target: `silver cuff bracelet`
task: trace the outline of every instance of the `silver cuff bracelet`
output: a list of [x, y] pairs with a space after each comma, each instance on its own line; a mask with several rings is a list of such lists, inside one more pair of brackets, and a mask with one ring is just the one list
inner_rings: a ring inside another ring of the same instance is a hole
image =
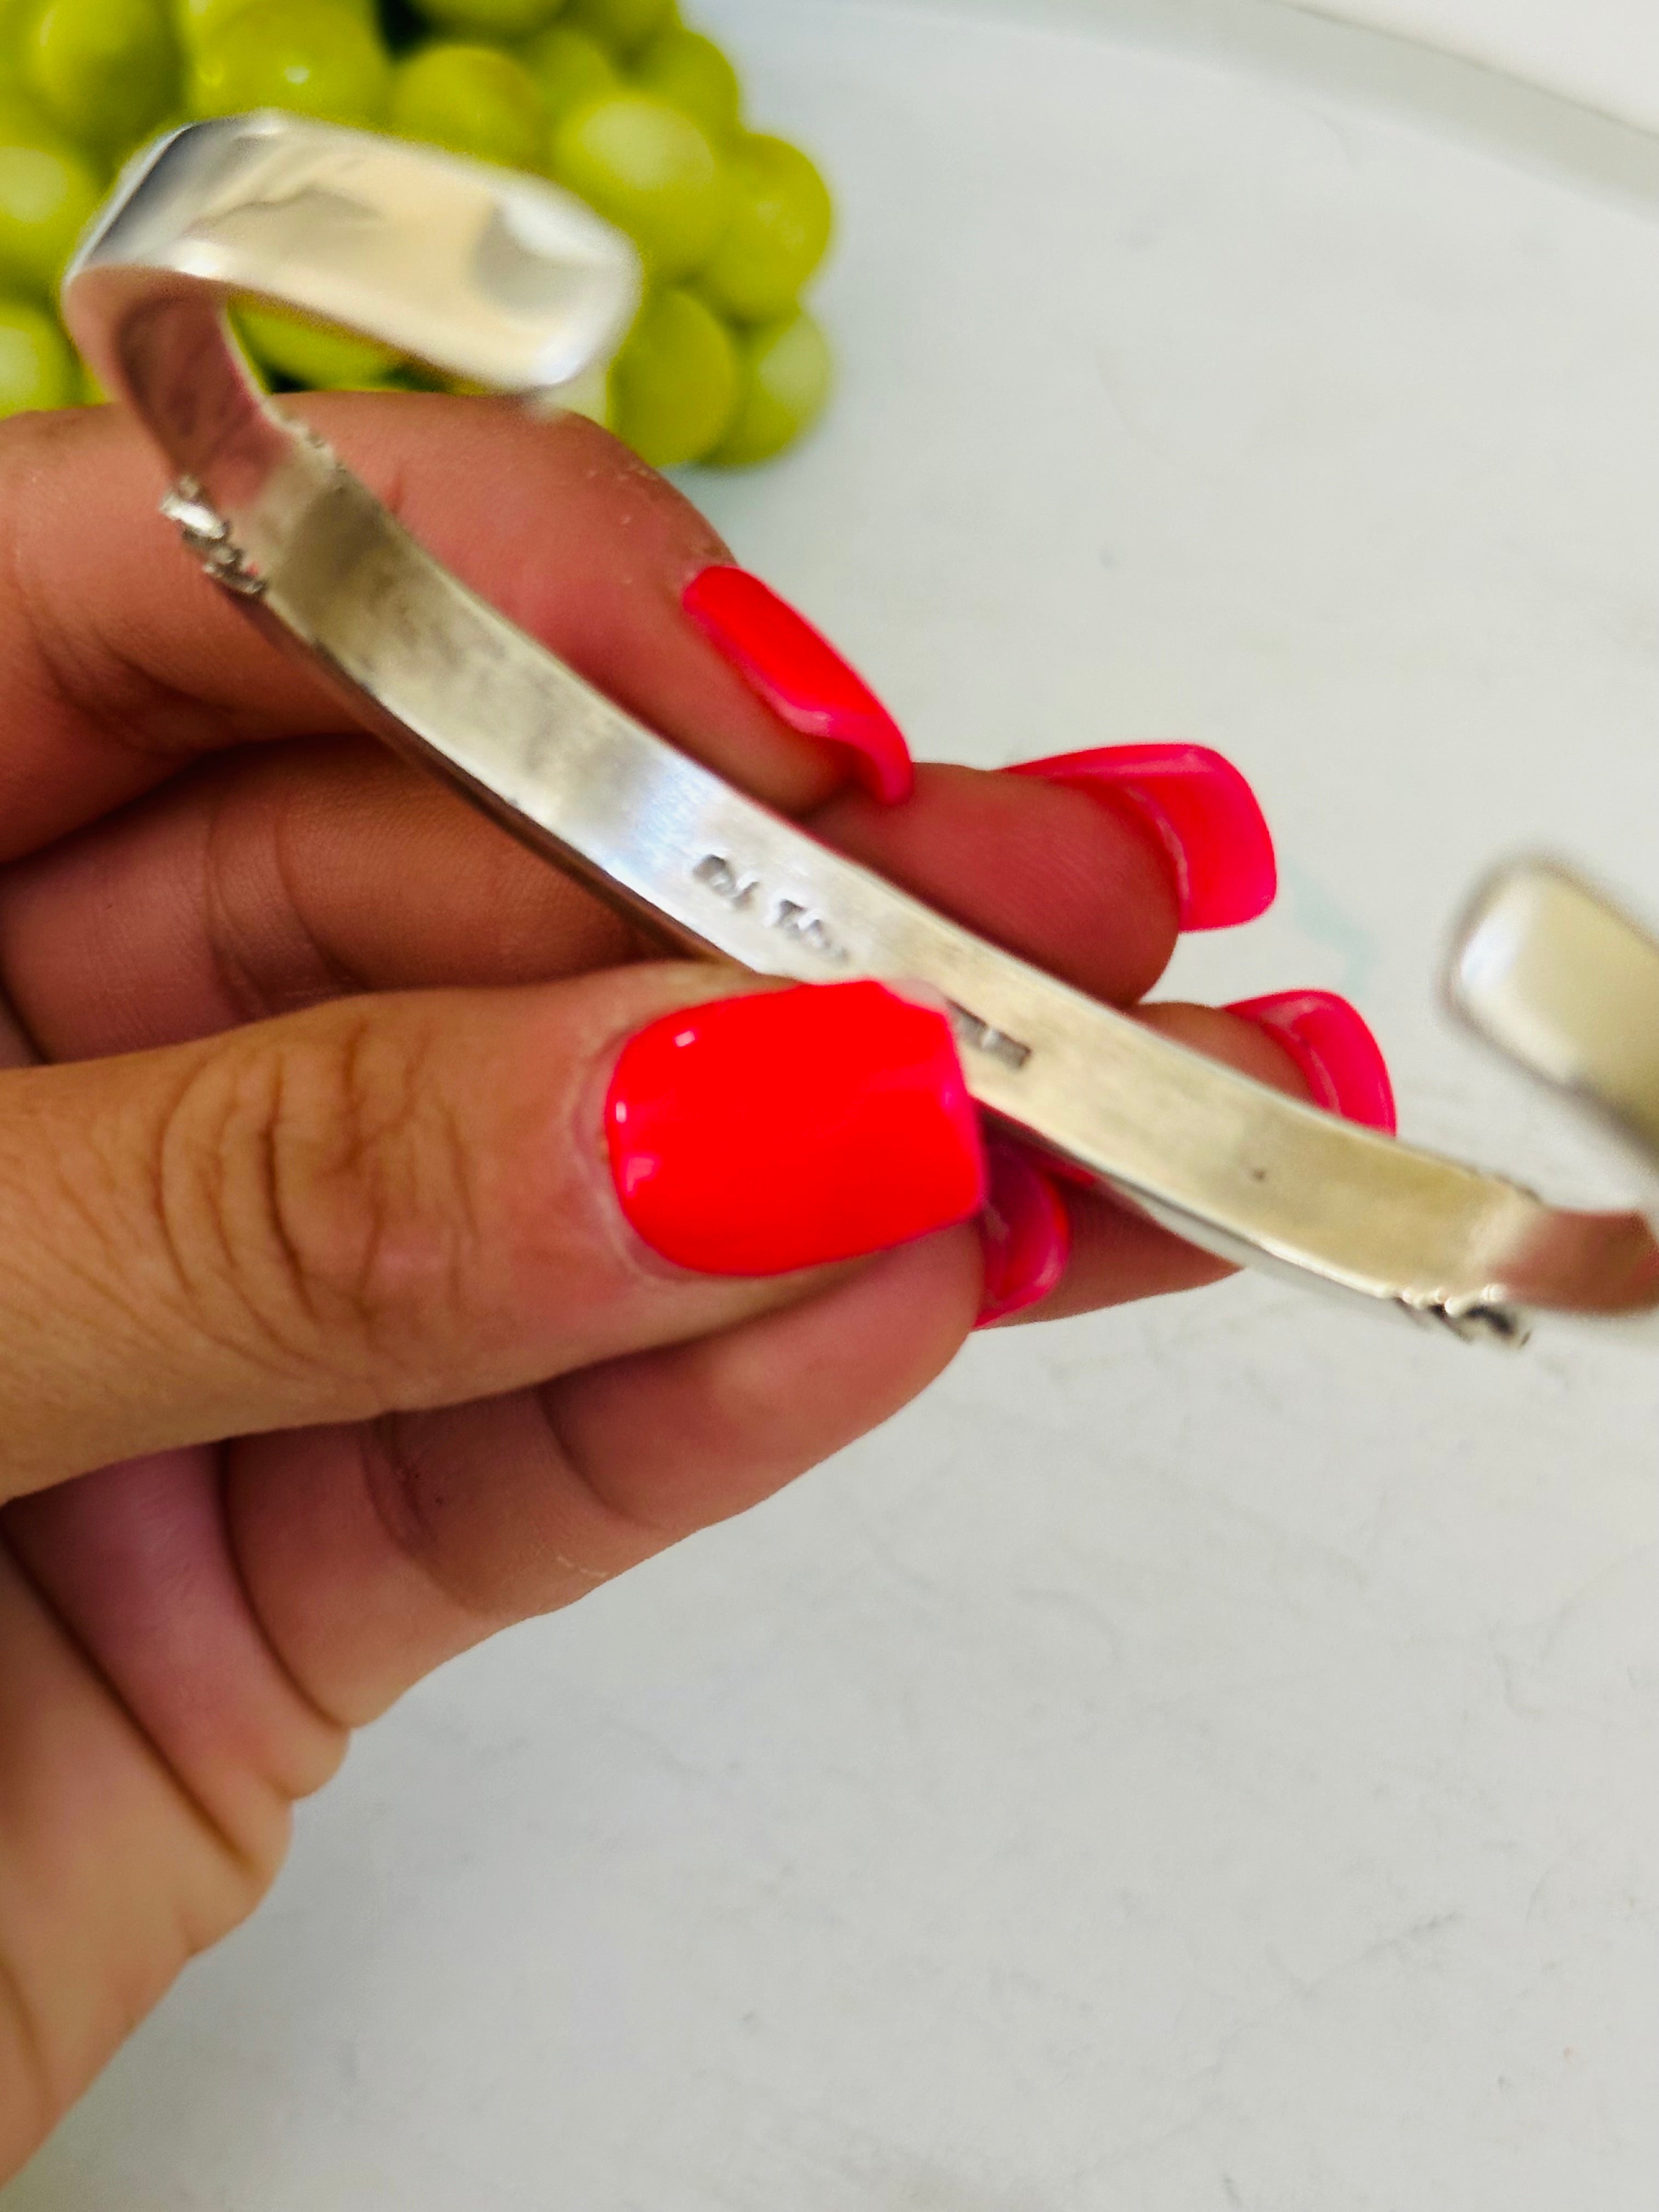
[[[1419, 1151], [1297, 1103], [1162, 1037], [963, 928], [742, 794], [612, 704], [433, 561], [328, 449], [260, 394], [227, 327], [227, 300], [247, 294], [356, 331], [451, 374], [545, 404], [611, 356], [634, 315], [641, 280], [632, 247], [574, 198], [532, 179], [378, 137], [267, 112], [186, 127], [131, 165], [64, 280], [64, 316], [94, 373], [143, 422], [178, 479], [165, 508], [205, 569], [263, 628], [319, 665], [362, 720], [444, 777], [520, 838], [691, 951], [806, 982], [866, 977], [931, 985], [951, 1005], [969, 1086], [989, 1114], [1182, 1237], [1213, 1251], [1474, 1338], [1521, 1341], [1534, 1311], [1628, 1318], [1659, 1310], [1659, 1248], [1645, 1215], [1556, 1210], [1516, 1184]], [[1451, 1000], [1464, 1018], [1519, 1063], [1562, 1088], [1623, 1139], [1638, 1169], [1659, 1172], [1659, 945], [1571, 875], [1530, 862], [1497, 878], [1468, 915], [1451, 963]]]

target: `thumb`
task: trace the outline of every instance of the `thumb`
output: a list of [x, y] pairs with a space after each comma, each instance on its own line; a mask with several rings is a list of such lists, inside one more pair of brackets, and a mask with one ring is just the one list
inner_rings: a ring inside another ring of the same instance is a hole
[[983, 1160], [975, 1118], [945, 1018], [868, 983], [779, 989], [704, 967], [660, 964], [525, 990], [356, 998], [167, 1051], [0, 1074], [0, 1498], [166, 1446], [470, 1401], [622, 1354], [707, 1334], [813, 1292], [840, 1264], [971, 1216], [983, 1198]]

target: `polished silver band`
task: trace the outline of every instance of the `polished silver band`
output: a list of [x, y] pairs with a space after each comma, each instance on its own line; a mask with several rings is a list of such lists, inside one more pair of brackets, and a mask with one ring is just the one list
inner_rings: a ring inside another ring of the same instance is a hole
[[228, 295], [252, 294], [338, 322], [471, 380], [537, 399], [554, 395], [613, 349], [635, 309], [638, 279], [631, 249], [576, 203], [548, 186], [426, 150], [272, 114], [196, 125], [173, 136], [129, 172], [65, 283], [65, 315], [94, 371], [147, 426], [179, 480], [167, 508], [210, 576], [240, 598], [254, 620], [319, 663], [365, 721], [445, 776], [534, 848], [579, 873], [686, 948], [809, 982], [866, 976], [932, 985], [952, 1006], [969, 1087], [987, 1109], [1145, 1212], [1209, 1249], [1467, 1336], [1518, 1341], [1532, 1310], [1613, 1316], [1659, 1310], [1659, 1247], [1640, 1213], [1587, 1215], [1553, 1209], [1517, 1185], [1419, 1152], [1291, 1101], [1164, 1039], [976, 937], [745, 797], [618, 709], [428, 556], [333, 455], [264, 398], [247, 376], [223, 319]]

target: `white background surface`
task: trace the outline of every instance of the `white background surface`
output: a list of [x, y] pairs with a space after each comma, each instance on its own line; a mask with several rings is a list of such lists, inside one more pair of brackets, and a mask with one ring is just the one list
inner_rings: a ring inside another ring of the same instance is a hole
[[[448, 1670], [362, 1742], [341, 1784], [304, 1814], [293, 1865], [268, 1910], [189, 1978], [5, 2199], [16, 2212], [1654, 2212], [1659, 2182], [1659, 1357], [1562, 1337], [1513, 1362], [1336, 1315], [1255, 1282], [1182, 1303], [978, 1341], [925, 1404], [763, 1511]], [[702, 9], [748, 61], [757, 112], [822, 150], [842, 195], [842, 250], [823, 298], [847, 362], [843, 399], [825, 433], [784, 468], [698, 487], [744, 556], [811, 610], [882, 684], [926, 753], [981, 761], [1176, 732], [1224, 746], [1254, 778], [1280, 835], [1285, 893], [1266, 922], [1182, 951], [1179, 988], [1216, 995], [1307, 982], [1352, 991], [1389, 1046], [1410, 1133], [1585, 1189], [1590, 1171], [1556, 1121], [1445, 1032], [1431, 1008], [1432, 964], [1461, 891], [1493, 854], [1542, 838], [1659, 906], [1659, 233], [1654, 210], [1457, 143], [1455, 134], [1195, 46], [1167, 53], [1108, 5], [1042, 21], [872, 0], [708, 0]]]
[[1644, 0], [1300, 0], [1318, 12], [1374, 25], [1495, 64], [1649, 126], [1659, 125], [1659, 13]]

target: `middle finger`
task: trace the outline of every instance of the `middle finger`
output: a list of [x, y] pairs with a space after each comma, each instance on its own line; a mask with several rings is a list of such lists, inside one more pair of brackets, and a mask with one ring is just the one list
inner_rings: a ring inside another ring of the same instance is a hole
[[[64, 1060], [177, 1042], [351, 991], [550, 981], [630, 956], [635, 936], [611, 909], [439, 783], [370, 739], [334, 739], [252, 748], [207, 766], [0, 876], [0, 981], [44, 1054]], [[1020, 954], [1111, 1003], [1130, 1005], [1154, 984], [1176, 943], [1176, 890], [1164, 853], [1133, 815], [1043, 781], [940, 766], [920, 769], [914, 797], [897, 809], [845, 792], [805, 817], [819, 833]]]

